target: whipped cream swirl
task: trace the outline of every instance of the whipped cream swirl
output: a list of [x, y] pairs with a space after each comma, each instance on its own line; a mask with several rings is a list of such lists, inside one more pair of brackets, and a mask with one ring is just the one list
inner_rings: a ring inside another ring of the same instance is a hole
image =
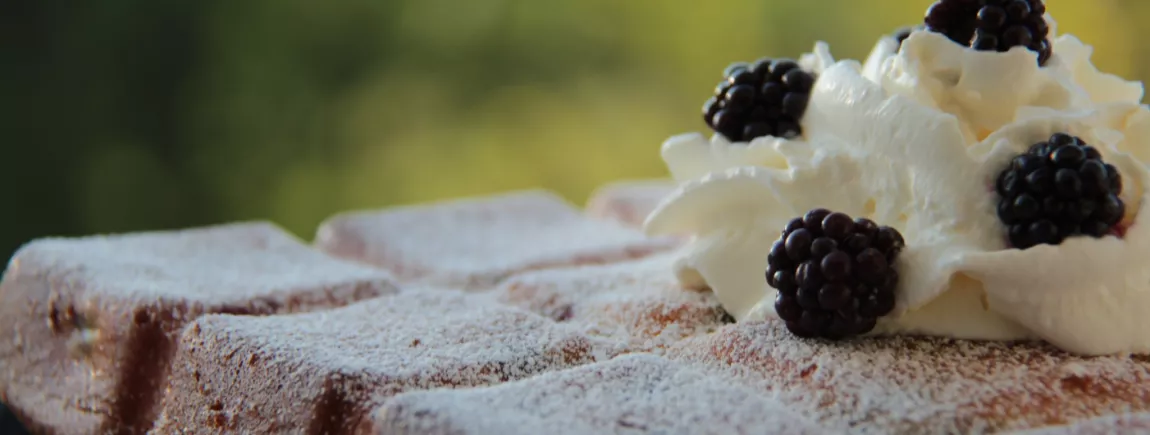
[[[834, 62], [825, 43], [818, 44], [814, 54], [804, 56], [806, 67], [819, 73], [802, 125], [804, 136], [793, 140], [765, 137], [746, 143], [730, 143], [718, 134], [710, 140], [699, 134], [677, 135], [663, 144], [662, 155], [680, 187], [649, 216], [645, 227], [650, 234], [689, 234], [693, 236], [676, 267], [677, 276], [705, 282], [738, 321], [773, 316], [774, 293], [763, 277], [768, 252], [787, 221], [819, 206], [896, 227], [908, 242], [896, 265], [900, 273], [895, 312], [881, 319], [875, 333], [909, 333], [993, 340], [1040, 338], [1071, 352], [1090, 355], [1150, 351], [1150, 237], [1145, 186], [1150, 185], [1150, 110], [1140, 104], [1143, 85], [1100, 72], [1090, 62], [1091, 48], [1068, 34], [1054, 38], [1054, 56], [1039, 69], [1035, 53], [1019, 47], [1005, 53], [979, 52], [962, 47], [940, 35], [922, 31], [912, 34], [900, 47], [891, 37], [881, 40], [864, 65], [850, 60]], [[1094, 146], [1122, 172], [1127, 212], [1124, 237], [1073, 237], [1056, 246], [1044, 245], [1025, 250], [1008, 248], [995, 208], [994, 179], [1013, 157], [1057, 132], [1071, 133]]]

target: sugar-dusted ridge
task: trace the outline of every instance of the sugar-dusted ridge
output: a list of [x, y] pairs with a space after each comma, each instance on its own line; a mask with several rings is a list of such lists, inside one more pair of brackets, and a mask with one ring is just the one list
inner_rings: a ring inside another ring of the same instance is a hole
[[1101, 435], [1124, 434], [1150, 434], [1150, 413], [1139, 413], [1137, 414], [1124, 414], [1112, 415], [1073, 423], [1068, 425], [1048, 427], [1014, 433], [1016, 435]]
[[868, 338], [837, 343], [799, 339], [788, 334], [780, 321], [731, 325], [711, 335], [686, 340], [667, 351], [668, 357], [743, 380], [749, 386], [774, 393], [797, 410], [833, 428], [869, 433], [984, 433], [1062, 424], [1112, 414], [1150, 410], [1150, 359], [1126, 356], [1085, 358], [1069, 355], [1050, 346], [1034, 343], [982, 342], [907, 336]]
[[489, 288], [514, 273], [530, 270], [584, 264], [600, 264], [641, 257], [671, 248], [677, 244], [676, 240], [648, 238], [638, 231], [612, 222], [588, 218], [579, 210], [552, 193], [541, 191], [527, 191], [487, 197], [338, 215], [323, 223], [317, 233], [316, 246], [334, 255], [359, 261], [389, 270], [404, 281], [478, 289]]
[[9, 264], [0, 287], [0, 375], [0, 398], [37, 433], [142, 433], [150, 427], [160, 400], [176, 338], [185, 323], [205, 313], [260, 315], [324, 309], [396, 291], [389, 273], [332, 258], [307, 246], [272, 224], [249, 223], [176, 231], [33, 241], [19, 250]]
[[586, 206], [586, 214], [595, 218], [612, 220], [633, 227], [641, 227], [646, 218], [658, 205], [667, 196], [676, 189], [677, 184], [670, 180], [659, 180], [620, 181], [607, 184], [599, 188], [591, 194]]
[[708, 333], [732, 321], [711, 292], [685, 289], [670, 271], [676, 256], [672, 254], [658, 254], [643, 259], [607, 265], [595, 265], [527, 272], [513, 276], [495, 289], [494, 294], [499, 301], [526, 309], [560, 322], [568, 323], [590, 335], [609, 339], [620, 345], [619, 352], [649, 351], [656, 352], [687, 337]]
[[364, 433], [403, 435], [449, 434], [457, 435], [502, 434], [506, 435], [652, 434], [681, 435], [794, 434], [826, 434], [826, 430], [786, 409], [785, 405], [738, 385], [732, 380], [708, 375], [655, 356], [637, 354], [618, 357], [610, 361], [542, 375], [530, 379], [492, 387], [462, 390], [437, 390], [401, 394], [376, 411]]
[[351, 433], [383, 399], [405, 391], [490, 385], [591, 362], [597, 357], [594, 343], [583, 335], [534, 314], [488, 302], [484, 297], [455, 291], [426, 290], [400, 293], [324, 312], [266, 317], [216, 315], [202, 317], [186, 329], [173, 365], [169, 394], [164, 400], [163, 411], [153, 433], [182, 433], [190, 429], [235, 433]]

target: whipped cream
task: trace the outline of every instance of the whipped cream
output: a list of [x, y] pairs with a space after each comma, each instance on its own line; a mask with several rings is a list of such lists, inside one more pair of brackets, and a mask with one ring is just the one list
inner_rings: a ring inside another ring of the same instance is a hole
[[1056, 23], [1048, 17], [1054, 55], [1043, 68], [1037, 64], [1037, 54], [1023, 47], [1016, 47], [1005, 53], [977, 51], [955, 44], [943, 35], [925, 31], [914, 32], [902, 45], [901, 53], [896, 53], [899, 44], [891, 38], [881, 38], [864, 66], [864, 76], [882, 85], [888, 93], [907, 96], [923, 104], [956, 115], [967, 136], [979, 139], [1015, 120], [1017, 109], [1024, 107], [1044, 107], [1067, 111], [1089, 109], [1103, 104], [1119, 102], [1139, 103], [1143, 95], [1142, 83], [1125, 81], [1116, 76], [1100, 72], [1090, 61], [1093, 49], [1071, 35], [1056, 36]]
[[[898, 228], [908, 243], [894, 266], [901, 272], [895, 311], [881, 319], [875, 333], [910, 333], [993, 340], [1041, 338], [1068, 351], [1090, 355], [1150, 351], [1150, 226], [1144, 225], [1150, 156], [1150, 111], [1140, 104], [1143, 85], [1100, 72], [1090, 62], [1091, 48], [1068, 34], [1053, 39], [1054, 54], [1045, 68], [1037, 67], [1037, 54], [1019, 47], [1006, 53], [978, 52], [960, 46], [939, 35], [919, 30], [899, 46], [891, 37], [881, 40], [864, 65], [849, 60], [834, 62], [825, 43], [816, 45], [819, 77], [802, 123], [803, 137], [791, 140], [760, 138], [748, 143], [730, 143], [718, 135], [709, 140], [698, 134], [675, 136], [664, 143], [661, 154], [680, 186], [649, 216], [645, 227], [650, 234], [693, 234], [677, 265], [676, 275], [706, 282], [727, 310], [739, 321], [773, 316], [774, 290], [765, 283], [766, 256], [787, 221], [819, 206]], [[1057, 246], [1044, 245], [1025, 250], [1009, 249], [995, 211], [994, 179], [1012, 157], [1059, 131], [1074, 134], [1099, 149], [1104, 159], [1122, 171], [1128, 230], [1123, 238], [1074, 237]]]

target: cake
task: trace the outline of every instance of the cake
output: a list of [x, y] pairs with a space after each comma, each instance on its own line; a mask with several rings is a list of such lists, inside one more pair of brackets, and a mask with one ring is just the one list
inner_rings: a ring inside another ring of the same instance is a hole
[[0, 283], [0, 356], [0, 399], [33, 433], [586, 434], [1022, 433], [1026, 434], [1150, 433], [1150, 266], [1150, 234], [1143, 223], [1150, 172], [1150, 110], [1140, 104], [1142, 86], [1099, 72], [1089, 61], [1090, 49], [1070, 35], [1059, 35], [1040, 0], [938, 0], [921, 25], [882, 37], [865, 63], [835, 60], [823, 42], [797, 60], [771, 59], [730, 65], [701, 115], [714, 133], [673, 136], [661, 148], [672, 178], [611, 183], [595, 192], [583, 210], [541, 189], [336, 215], [321, 224], [309, 246], [270, 223], [253, 222], [171, 231], [35, 240], [16, 251]]

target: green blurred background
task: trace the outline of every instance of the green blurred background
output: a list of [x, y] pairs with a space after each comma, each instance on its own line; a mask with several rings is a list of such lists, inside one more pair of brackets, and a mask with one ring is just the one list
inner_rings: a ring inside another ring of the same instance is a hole
[[[667, 135], [704, 129], [698, 111], [728, 62], [765, 56], [798, 56], [819, 39], [829, 42], [837, 58], [864, 58], [878, 36], [920, 20], [929, 0], [331, 0], [111, 0], [92, 2], [0, 1], [0, 181], [7, 192], [0, 218], [0, 252], [8, 253], [32, 237], [180, 227], [243, 219], [271, 218], [309, 240], [317, 223], [333, 212], [538, 186], [554, 189], [580, 204], [595, 186], [614, 179], [652, 177], [665, 174], [656, 150]], [[1138, 79], [1150, 78], [1149, 45], [1139, 43], [1150, 9], [1146, 0], [1050, 0], [1049, 5], [1063, 32], [1072, 32], [1097, 47], [1096, 62], [1102, 69]]]

